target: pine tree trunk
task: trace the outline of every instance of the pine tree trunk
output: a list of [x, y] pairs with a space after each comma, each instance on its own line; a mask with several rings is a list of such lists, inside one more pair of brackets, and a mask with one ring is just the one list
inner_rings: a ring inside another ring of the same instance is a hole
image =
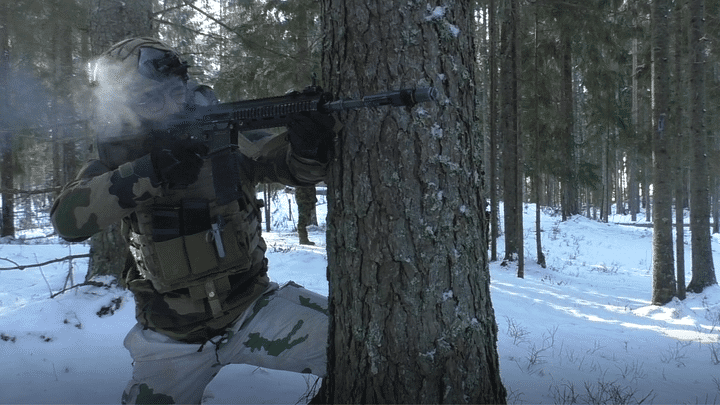
[[497, 120], [498, 116], [497, 109], [497, 68], [496, 64], [497, 46], [497, 30], [496, 7], [495, 0], [489, 0], [489, 39], [490, 45], [489, 58], [490, 74], [489, 117], [490, 122], [489, 126], [490, 130], [490, 153], [488, 173], [490, 180], [490, 234], [491, 254], [490, 261], [498, 261], [497, 248], [497, 243], [499, 235], [498, 225], [499, 219], [498, 185], [498, 141]]
[[535, 123], [534, 128], [534, 162], [535, 168], [533, 176], [533, 188], [536, 207], [535, 214], [536, 248], [536, 261], [542, 268], [546, 268], [545, 256], [542, 247], [541, 210], [541, 194], [540, 190], [541, 176], [540, 172], [542, 143], [540, 137], [540, 118], [539, 107], [540, 103], [539, 86], [539, 81], [538, 38], [538, 24], [537, 9], [535, 10], [534, 33], [534, 87], [536, 101], [534, 109], [534, 119]]
[[669, 0], [654, 0], [652, 19], [653, 30], [654, 98], [655, 109], [654, 114], [655, 128], [653, 132], [654, 172], [653, 195], [654, 204], [653, 217], [653, 280], [652, 303], [656, 305], [663, 305], [670, 301], [676, 294], [673, 251], [672, 206], [672, 157], [669, 151], [672, 145], [670, 137], [666, 130], [668, 123], [669, 88], [668, 39], [669, 34], [667, 16], [669, 9]]
[[707, 134], [704, 121], [705, 95], [705, 85], [704, 74], [705, 66], [704, 9], [704, 0], [690, 0], [691, 24], [691, 72], [690, 77], [691, 99], [691, 148], [692, 152], [690, 186], [691, 191], [690, 206], [690, 219], [692, 254], [692, 279], [687, 287], [688, 291], [699, 293], [706, 287], [717, 283], [714, 269], [711, 244], [709, 216], [710, 212], [709, 199], [709, 187], [707, 153]]
[[519, 168], [518, 121], [518, 83], [516, 39], [517, 35], [517, 15], [516, 0], [507, 0], [503, 9], [500, 51], [500, 74], [501, 100], [500, 125], [502, 144], [502, 170], [504, 214], [505, 253], [504, 260], [511, 261], [517, 260], [522, 240], [522, 224], [518, 221], [523, 208], [518, 204], [520, 191], [518, 187]]
[[380, 108], [340, 114], [344, 127], [339, 135], [328, 177], [328, 260], [330, 328], [328, 371], [319, 400], [332, 403], [496, 403], [505, 401], [505, 391], [500, 380], [496, 345], [497, 328], [490, 299], [483, 195], [480, 168], [482, 137], [477, 133], [474, 58], [473, 1], [451, 1], [431, 10], [407, 1], [326, 0], [322, 3], [324, 39], [322, 65], [326, 88], [341, 97], [354, 97], [392, 88], [430, 84], [440, 90], [439, 103], [408, 109]]
[[631, 210], [632, 221], [637, 221], [637, 214], [640, 209], [640, 204], [638, 192], [638, 171], [637, 150], [638, 146], [635, 142], [637, 143], [639, 122], [638, 111], [639, 106], [638, 101], [639, 92], [638, 85], [638, 39], [633, 37], [632, 44], [632, 90], [631, 101], [632, 105], [631, 110], [633, 134], [633, 141], [634, 159], [631, 160], [630, 165]]
[[[90, 42], [93, 54], [99, 55], [115, 43], [127, 38], [141, 36], [152, 36], [151, 20], [152, 16], [152, 0], [94, 0], [94, 7], [91, 12], [90, 29]], [[122, 226], [118, 223], [95, 235], [91, 239], [89, 267], [86, 280], [95, 275], [113, 275], [119, 278], [123, 271], [129, 254], [129, 248], [126, 244]]]
[[[10, 61], [10, 44], [7, 26], [8, 10], [7, 3], [3, 2], [0, 6], [0, 94], [6, 95], [9, 94], [8, 87], [9, 83]], [[0, 128], [0, 158], [2, 161], [0, 168], [1, 175], [0, 182], [0, 189], [7, 190], [14, 189], [14, 173], [13, 142], [14, 134], [5, 128]], [[15, 236], [14, 215], [14, 194], [11, 192], [2, 192], [2, 205], [0, 215], [2, 220], [0, 236]], [[4, 96], [0, 102], [0, 120], [8, 116], [7, 111], [10, 107], [9, 103], [10, 97]], [[0, 124], [6, 124], [1, 121]]]
[[686, 102], [684, 95], [685, 83], [682, 66], [685, 60], [684, 52], [687, 35], [684, 30], [683, 9], [683, 4], [677, 1], [673, 12], [674, 16], [675, 40], [675, 81], [673, 90], [675, 99], [674, 104], [675, 108], [673, 114], [675, 118], [672, 123], [672, 127], [676, 133], [674, 151], [675, 149], [674, 161], [675, 213], [676, 251], [677, 297], [682, 300], [686, 299], [685, 272], [685, 249], [684, 226], [684, 211], [683, 164], [685, 157], [684, 151], [685, 127], [684, 106]]
[[563, 120], [561, 129], [563, 139], [562, 152], [562, 161], [567, 164], [562, 169], [562, 217], [563, 221], [579, 213], [578, 200], [578, 185], [577, 181], [575, 143], [573, 132], [573, 99], [572, 50], [572, 45], [571, 34], [567, 28], [563, 28], [560, 37], [560, 43], [562, 59], [561, 62], [561, 83], [560, 116]]
[[90, 43], [92, 51], [95, 55], [99, 55], [112, 45], [126, 38], [153, 35], [152, 20], [152, 0], [93, 0], [90, 19]]

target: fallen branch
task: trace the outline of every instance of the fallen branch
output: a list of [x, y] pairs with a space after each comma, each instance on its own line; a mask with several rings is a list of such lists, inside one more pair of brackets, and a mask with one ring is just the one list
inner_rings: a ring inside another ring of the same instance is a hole
[[86, 281], [82, 283], [74, 285], [70, 287], [65, 288], [55, 293], [51, 294], [50, 298], [54, 298], [59, 295], [72, 289], [77, 288], [83, 286], [107, 287], [111, 287], [110, 286], [104, 283], [90, 280], [91, 281]]
[[0, 271], [7, 270], [24, 270], [28, 268], [36, 267], [40, 267], [46, 265], [59, 262], [84, 258], [89, 258], [91, 254], [82, 254], [78, 255], [70, 255], [63, 258], [59, 258], [47, 261], [42, 263], [38, 263], [25, 265], [21, 265], [9, 259], [4, 258], [0, 258], [0, 260], [5, 260], [14, 264], [15, 264], [15, 267], [10, 267], [0, 268]]

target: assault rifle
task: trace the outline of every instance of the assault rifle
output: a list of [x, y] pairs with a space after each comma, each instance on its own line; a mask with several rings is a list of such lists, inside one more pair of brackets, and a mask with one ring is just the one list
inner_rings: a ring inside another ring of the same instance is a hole
[[232, 170], [237, 166], [231, 151], [239, 149], [247, 156], [256, 157], [259, 151], [253, 143], [240, 133], [262, 129], [281, 127], [290, 123], [290, 115], [305, 112], [318, 112], [328, 114], [341, 111], [383, 106], [411, 107], [419, 103], [434, 101], [437, 96], [437, 90], [431, 87], [424, 87], [389, 91], [368, 96], [355, 100], [342, 99], [334, 100], [332, 95], [313, 83], [302, 91], [297, 91], [281, 96], [240, 101], [207, 106], [195, 106], [184, 112], [175, 115], [152, 130], [155, 145], [176, 139], [177, 134], [184, 134], [196, 142], [201, 142], [208, 153], [204, 158], [210, 158], [212, 163], [214, 184], [219, 205], [238, 199], [240, 195], [238, 176], [238, 170]]

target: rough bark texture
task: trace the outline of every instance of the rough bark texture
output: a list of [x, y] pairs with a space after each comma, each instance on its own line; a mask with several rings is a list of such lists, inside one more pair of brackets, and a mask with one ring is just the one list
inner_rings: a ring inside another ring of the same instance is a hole
[[654, 209], [653, 214], [653, 283], [652, 304], [662, 305], [670, 301], [676, 293], [673, 250], [672, 207], [672, 158], [669, 150], [673, 143], [671, 137], [666, 130], [668, 123], [668, 101], [670, 89], [669, 83], [668, 42], [668, 18], [669, 4], [668, 0], [654, 0], [653, 7], [653, 35], [654, 91], [655, 110], [654, 114], [655, 128], [653, 132], [654, 175], [653, 192]]
[[105, 51], [112, 45], [126, 38], [141, 36], [152, 36], [152, 0], [94, 0], [94, 6], [91, 10], [90, 23], [90, 40], [92, 52], [97, 55]]
[[[9, 94], [8, 87], [10, 64], [10, 44], [8, 34], [7, 22], [8, 8], [6, 2], [0, 5], [0, 94]], [[5, 131], [3, 127], [0, 131], [0, 158], [2, 162], [0, 169], [2, 176], [0, 180], [0, 188], [6, 190], [10, 190], [14, 188], [14, 164], [12, 143], [14, 136], [11, 131]], [[2, 194], [2, 204], [0, 216], [2, 220], [0, 236], [14, 236], [15, 232], [14, 221], [14, 194], [8, 192]], [[0, 104], [0, 124], [7, 124], [2, 122], [6, 116], [7, 110], [11, 108], [9, 104], [9, 97], [4, 97]]]
[[502, 179], [504, 210], [505, 252], [504, 260], [514, 261], [518, 259], [523, 232], [520, 220], [523, 208], [518, 203], [521, 191], [518, 187], [518, 180], [520, 168], [519, 160], [518, 127], [518, 101], [517, 40], [517, 19], [516, 0], [505, 1], [502, 10], [502, 22], [500, 50], [500, 79], [501, 95], [500, 127], [502, 144]]
[[692, 58], [690, 79], [691, 95], [691, 145], [692, 153], [690, 185], [691, 189], [690, 208], [690, 218], [692, 253], [692, 278], [687, 288], [688, 291], [699, 293], [706, 287], [717, 283], [714, 269], [711, 246], [709, 217], [710, 213], [710, 203], [707, 155], [707, 133], [704, 120], [705, 102], [705, 83], [704, 79], [706, 39], [704, 35], [704, 0], [692, 0], [690, 4], [691, 22], [691, 34]]
[[574, 215], [579, 214], [578, 197], [578, 184], [576, 158], [576, 145], [573, 130], [573, 82], [572, 59], [572, 34], [568, 28], [564, 28], [561, 33], [560, 40], [560, 44], [562, 55], [562, 85], [561, 90], [562, 94], [559, 107], [560, 111], [560, 116], [563, 117], [562, 130], [563, 143], [561, 154], [563, 161], [567, 165], [561, 169], [562, 177], [562, 198], [561, 202], [562, 208], [562, 217], [563, 221], [568, 219]]
[[[94, 7], [91, 11], [90, 26], [90, 40], [92, 51], [95, 55], [99, 55], [112, 45], [126, 38], [152, 35], [151, 17], [152, 5], [151, 0], [95, 0]], [[93, 236], [91, 242], [89, 266], [86, 280], [97, 274], [110, 274], [119, 277], [124, 269], [129, 252], [120, 224], [116, 224]]]
[[672, 124], [675, 134], [674, 178], [675, 211], [676, 257], [677, 295], [683, 301], [686, 297], [685, 272], [685, 250], [684, 227], [684, 195], [683, 178], [685, 154], [684, 150], [686, 127], [685, 111], [684, 106], [687, 100], [684, 96], [685, 82], [683, 68], [687, 38], [686, 32], [683, 28], [685, 24], [683, 16], [683, 3], [677, 0], [673, 13], [675, 51], [675, 59], [674, 63], [675, 77], [673, 92], [675, 100], [673, 113], [674, 117]]
[[497, 329], [490, 298], [481, 167], [482, 138], [475, 127], [474, 51], [471, 1], [448, 1], [443, 8], [428, 8], [426, 2], [407, 1], [325, 0], [323, 4], [324, 47], [322, 64], [326, 88], [343, 97], [354, 97], [392, 88], [433, 85], [440, 91], [439, 103], [407, 109], [383, 108], [347, 113], [341, 117], [345, 126], [338, 138], [328, 180], [329, 193], [328, 246], [331, 327], [327, 376], [320, 401], [344, 403], [504, 403], [505, 391], [500, 380], [496, 343]]

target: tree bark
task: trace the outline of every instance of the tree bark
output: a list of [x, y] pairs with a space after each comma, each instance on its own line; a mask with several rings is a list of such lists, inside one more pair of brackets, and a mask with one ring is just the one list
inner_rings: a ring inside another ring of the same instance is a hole
[[[126, 38], [141, 36], [152, 36], [151, 18], [152, 14], [152, 0], [94, 0], [94, 6], [91, 12], [89, 36], [92, 52], [98, 56], [112, 45]], [[89, 267], [86, 276], [87, 280], [98, 274], [109, 274], [120, 278], [127, 262], [129, 251], [123, 231], [127, 231], [118, 223], [93, 236], [91, 240]]]
[[691, 43], [692, 49], [690, 75], [691, 101], [691, 146], [692, 152], [690, 184], [691, 195], [690, 202], [690, 220], [692, 253], [691, 257], [692, 267], [692, 279], [687, 287], [688, 291], [699, 293], [706, 287], [717, 283], [714, 268], [712, 253], [709, 217], [710, 211], [709, 198], [709, 187], [707, 153], [707, 134], [705, 126], [705, 82], [704, 78], [705, 70], [705, 57], [704, 18], [704, 0], [690, 0], [691, 24]]
[[523, 234], [519, 219], [523, 209], [518, 203], [521, 191], [518, 187], [518, 178], [520, 174], [519, 152], [518, 103], [518, 92], [517, 51], [517, 0], [507, 0], [503, 8], [501, 36], [500, 65], [501, 108], [500, 115], [500, 125], [502, 144], [502, 171], [504, 214], [505, 254], [504, 260], [513, 261], [518, 260]]
[[93, 0], [93, 5], [91, 9], [89, 33], [91, 49], [95, 55], [99, 55], [112, 45], [126, 38], [142, 36], [152, 36], [153, 32], [152, 21], [152, 0]]
[[328, 260], [330, 331], [327, 374], [318, 400], [331, 403], [504, 403], [505, 391], [500, 380], [496, 345], [497, 328], [490, 299], [482, 178], [480, 173], [482, 136], [477, 135], [474, 58], [473, 1], [450, 1], [429, 11], [426, 5], [404, 1], [326, 0], [322, 2], [324, 39], [322, 63], [325, 87], [340, 97], [353, 97], [393, 88], [431, 84], [440, 91], [439, 103], [408, 109], [381, 108], [341, 114], [344, 128], [339, 135], [328, 177]]
[[563, 143], [561, 152], [563, 161], [566, 165], [562, 169], [562, 197], [561, 201], [562, 211], [562, 221], [566, 220], [573, 215], [579, 214], [578, 197], [578, 184], [576, 162], [576, 150], [575, 141], [573, 133], [573, 86], [572, 63], [572, 44], [571, 33], [568, 28], [562, 28], [560, 39], [560, 43], [562, 59], [561, 64], [561, 83], [560, 116], [562, 120], [562, 129]]
[[674, 270], [672, 227], [672, 158], [670, 152], [671, 140], [666, 130], [668, 119], [668, 96], [670, 91], [669, 84], [668, 16], [669, 0], [653, 0], [652, 23], [653, 27], [654, 101], [655, 108], [654, 115], [655, 128], [653, 132], [654, 173], [653, 194], [654, 207], [653, 212], [653, 280], [652, 303], [656, 305], [663, 305], [670, 301], [676, 294], [676, 288]]
[[675, 48], [675, 58], [674, 109], [673, 113], [674, 119], [672, 123], [675, 131], [674, 179], [676, 251], [677, 297], [682, 300], [686, 299], [685, 272], [685, 263], [684, 214], [684, 208], [683, 165], [685, 157], [684, 149], [685, 127], [684, 106], [686, 102], [684, 95], [685, 83], [682, 66], [685, 59], [684, 51], [687, 40], [683, 17], [683, 3], [677, 0], [674, 8]]
[[541, 154], [542, 142], [540, 138], [540, 115], [539, 108], [540, 104], [539, 85], [539, 70], [538, 47], [538, 23], [537, 8], [535, 9], [534, 34], [534, 89], [536, 102], [534, 108], [535, 121], [534, 130], [534, 162], [535, 168], [533, 178], [533, 189], [536, 205], [535, 214], [536, 248], [536, 261], [542, 268], [546, 268], [546, 262], [544, 253], [542, 247], [541, 210], [541, 188], [540, 190], [541, 176], [540, 170], [541, 162]]
[[[12, 131], [6, 130], [8, 123], [3, 122], [8, 115], [10, 97], [4, 96], [0, 102], [0, 124], [4, 124], [0, 132], [0, 156], [2, 163], [0, 170], [2, 174], [0, 181], [0, 187], [4, 190], [9, 190], [14, 188], [14, 174], [13, 141], [14, 135]], [[9, 94], [8, 86], [9, 84], [10, 60], [10, 43], [8, 29], [8, 8], [7, 3], [3, 2], [0, 6], [0, 94], [6, 95]], [[2, 192], [2, 204], [0, 216], [2, 220], [0, 236], [4, 237], [9, 236], [14, 237], [15, 233], [14, 218], [14, 194], [7, 192]]]
[[490, 146], [488, 175], [490, 179], [490, 236], [491, 254], [490, 261], [498, 261], [497, 248], [497, 243], [499, 235], [498, 225], [499, 217], [498, 186], [498, 141], [497, 120], [498, 116], [497, 107], [497, 68], [496, 64], [497, 46], [497, 30], [496, 7], [495, 0], [489, 0], [489, 35], [490, 49], [489, 53], [490, 81], [489, 110]]

